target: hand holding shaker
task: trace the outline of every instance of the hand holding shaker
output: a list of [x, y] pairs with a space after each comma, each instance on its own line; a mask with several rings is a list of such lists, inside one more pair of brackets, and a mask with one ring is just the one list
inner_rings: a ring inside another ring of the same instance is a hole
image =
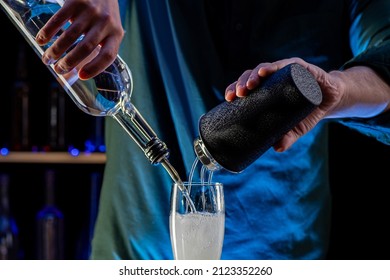
[[221, 103], [199, 118], [199, 137], [194, 140], [194, 149], [197, 156], [204, 166], [211, 170], [217, 170], [223, 168], [229, 171], [239, 173], [251, 164], [278, 141], [281, 137], [295, 126], [315, 109], [322, 101], [322, 92], [316, 80], [308, 70], [299, 64], [292, 63], [279, 70], [268, 77], [257, 88], [253, 90], [245, 98], [237, 98], [233, 101]]

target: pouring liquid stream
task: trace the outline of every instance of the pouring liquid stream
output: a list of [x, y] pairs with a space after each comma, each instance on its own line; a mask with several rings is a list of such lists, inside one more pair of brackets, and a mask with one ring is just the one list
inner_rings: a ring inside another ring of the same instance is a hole
[[177, 185], [185, 198], [191, 210], [191, 212], [195, 213], [197, 212], [194, 204], [192, 200], [189, 195], [189, 191], [182, 183], [182, 181], [180, 177], [175, 169], [170, 163], [167, 158], [164, 158], [160, 163], [170, 176], [174, 182], [176, 187]]
[[[200, 162], [198, 158], [195, 158], [194, 163], [193, 161], [192, 167], [189, 174], [188, 184], [188, 188], [184, 187], [184, 186], [180, 177], [175, 169], [168, 160], [166, 157], [160, 163], [170, 176], [173, 181], [179, 188], [186, 200], [191, 210], [191, 212], [195, 213], [197, 212], [194, 203], [190, 197], [189, 193], [191, 189], [191, 183], [194, 182], [194, 175], [198, 165]], [[212, 181], [213, 171], [208, 170], [203, 164], [200, 173], [200, 182], [203, 184], [210, 184]], [[207, 172], [209, 172], [208, 177]], [[206, 178], [207, 177], [207, 181]]]

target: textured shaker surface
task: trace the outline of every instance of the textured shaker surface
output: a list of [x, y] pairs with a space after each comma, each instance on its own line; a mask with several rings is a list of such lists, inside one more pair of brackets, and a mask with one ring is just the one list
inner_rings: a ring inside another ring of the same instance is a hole
[[315, 109], [322, 102], [322, 94], [318, 83], [309, 71], [299, 64], [290, 64], [279, 70], [265, 79], [258, 88], [254, 89], [245, 98], [237, 98], [231, 102], [225, 102], [220, 104], [201, 117], [199, 121], [199, 130], [200, 136], [211, 156], [224, 168], [233, 172], [240, 172], [257, 159], [280, 139], [286, 133]]

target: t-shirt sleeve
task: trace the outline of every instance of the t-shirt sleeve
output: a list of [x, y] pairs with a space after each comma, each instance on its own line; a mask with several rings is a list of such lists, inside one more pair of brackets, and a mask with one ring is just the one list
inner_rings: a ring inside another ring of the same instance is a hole
[[[354, 57], [343, 65], [340, 69], [346, 69], [357, 65], [367, 66], [371, 68], [388, 83], [390, 84], [390, 0], [351, 0], [349, 10], [351, 23], [350, 32], [350, 42]], [[387, 112], [371, 118], [348, 118], [340, 120], [339, 122], [368, 136], [373, 137], [386, 144], [390, 145], [390, 112]]]

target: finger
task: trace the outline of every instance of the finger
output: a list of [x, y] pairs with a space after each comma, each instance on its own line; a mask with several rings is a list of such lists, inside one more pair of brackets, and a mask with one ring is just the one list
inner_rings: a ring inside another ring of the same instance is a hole
[[62, 74], [66, 73], [81, 63], [94, 52], [102, 41], [100, 34], [96, 29], [93, 29], [88, 31], [83, 39], [79, 42], [77, 44], [72, 50], [67, 53], [67, 55], [57, 62], [54, 69], [57, 73]]
[[248, 79], [252, 72], [252, 70], [246, 70], [239, 78], [237, 81], [236, 86], [236, 96], [241, 97], [242, 97], [246, 96], [248, 92], [248, 88], [246, 86]]
[[[48, 48], [43, 55], [42, 59], [45, 64], [50, 64], [50, 62], [58, 60], [61, 56], [65, 53], [75, 44], [82, 34], [86, 27], [84, 24], [75, 23], [70, 25], [53, 44], [53, 45]], [[70, 60], [68, 65], [71, 65]]]
[[251, 90], [255, 88], [260, 84], [261, 80], [258, 74], [258, 68], [261, 66], [259, 65], [254, 69], [252, 70], [248, 78], [247, 77], [246, 88], [247, 86], [248, 90]]
[[314, 128], [325, 115], [325, 111], [319, 108], [317, 108], [303, 120], [300, 122], [292, 129], [288, 132], [276, 143], [275, 143], [273, 147], [275, 151], [280, 152], [286, 151], [288, 149], [302, 136]]
[[257, 87], [261, 82], [261, 78], [258, 74], [259, 69], [265, 65], [270, 64], [268, 63], [262, 63], [258, 65], [252, 70], [252, 71], [249, 76], [246, 83], [246, 87], [250, 90], [251, 90]]
[[48, 43], [62, 28], [65, 24], [67, 24], [70, 19], [71, 15], [71, 10], [65, 7], [62, 7], [52, 16], [40, 30], [37, 34], [36, 39], [37, 43], [41, 45], [44, 45]]
[[234, 100], [236, 97], [236, 82], [235, 82], [231, 84], [226, 88], [225, 93], [225, 100], [230, 102]]
[[259, 68], [270, 63], [262, 63], [252, 70], [246, 70], [239, 78], [236, 82], [228, 86], [226, 90], [225, 91], [225, 99], [228, 101], [233, 101], [236, 96], [241, 97], [247, 96], [248, 92], [253, 89], [257, 87], [261, 82], [261, 78], [259, 77], [257, 73]]
[[290, 148], [298, 139], [300, 137], [292, 130], [291, 130], [285, 134], [273, 147], [276, 152], [283, 152]]
[[115, 47], [119, 45], [113, 40], [107, 40], [107, 43], [103, 42], [100, 50], [97, 56], [89, 62], [83, 66], [79, 72], [79, 78], [83, 80], [89, 79], [95, 76], [105, 70], [108, 66], [112, 64], [115, 59], [118, 51]]
[[266, 77], [288, 65], [293, 63], [297, 63], [305, 67], [306, 68], [308, 67], [308, 63], [301, 59], [302, 58], [292, 57], [293, 58], [284, 59], [276, 61], [272, 63], [266, 64], [259, 68], [258, 75], [261, 77]]

